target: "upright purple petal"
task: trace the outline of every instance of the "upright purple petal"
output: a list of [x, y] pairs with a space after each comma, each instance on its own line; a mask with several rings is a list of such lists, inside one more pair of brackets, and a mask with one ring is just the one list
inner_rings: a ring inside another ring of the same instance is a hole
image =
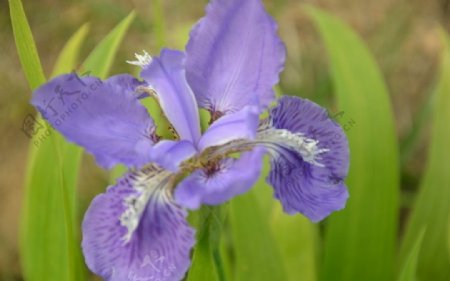
[[87, 211], [83, 223], [83, 239], [82, 244], [86, 262], [89, 268], [107, 281], [144, 280], [177, 281], [181, 280], [185, 274], [190, 264], [190, 251], [194, 243], [194, 231], [186, 222], [186, 212], [173, 202], [166, 185], [165, 172], [155, 171], [146, 171], [141, 174], [129, 174], [119, 180], [117, 184], [109, 188], [107, 192], [96, 197]]
[[102, 166], [109, 168], [118, 163], [122, 163], [128, 166], [138, 166], [146, 163], [149, 159], [151, 146], [154, 142], [155, 127], [153, 121], [143, 106], [139, 103], [134, 87], [140, 85], [136, 79], [128, 75], [116, 76], [104, 81], [94, 77], [80, 77], [74, 73], [56, 77], [36, 90], [33, 94], [32, 103], [52, 126], [61, 133], [69, 140], [84, 147], [87, 151], [93, 154]]
[[146, 81], [156, 92], [161, 106], [165, 114], [177, 132], [183, 140], [187, 140], [196, 143], [200, 137], [200, 128], [198, 108], [194, 95], [186, 80], [185, 73], [185, 56], [183, 52], [165, 49], [163, 49], [159, 58], [154, 57], [150, 65], [146, 66], [142, 72], [141, 75]]
[[285, 59], [285, 48], [276, 33], [277, 25], [265, 10], [260, 0], [212, 0], [207, 8], [206, 15], [194, 28], [191, 33], [189, 42], [186, 48], [187, 56], [186, 68], [188, 81], [196, 96], [199, 105], [213, 112], [225, 113], [238, 111], [245, 106], [256, 103], [263, 109], [275, 98], [272, 88], [278, 81]]
[[[330, 118], [324, 109], [308, 100], [292, 97], [284, 97], [279, 100], [279, 105], [272, 109], [270, 113], [270, 125], [265, 134], [267, 138], [279, 133], [280, 137], [275, 147], [275, 152], [271, 162], [272, 167], [268, 179], [275, 189], [275, 195], [281, 202], [285, 211], [291, 213], [301, 212], [313, 221], [320, 221], [334, 211], [342, 209], [345, 205], [348, 195], [344, 180], [348, 173], [349, 161], [349, 152], [347, 139], [341, 127]], [[291, 144], [296, 142], [300, 145], [297, 147]]]
[[198, 209], [202, 204], [217, 205], [226, 202], [235, 196], [246, 192], [254, 185], [260, 175], [263, 161], [264, 149], [256, 148], [254, 151], [243, 153], [239, 159], [228, 158], [217, 163], [211, 165], [210, 169], [202, 169], [196, 171], [179, 183], [175, 191], [175, 198], [176, 202], [185, 207], [192, 209]]
[[247, 106], [237, 112], [229, 114], [222, 117], [212, 124], [202, 136], [198, 144], [198, 149], [201, 151], [208, 147], [222, 145], [234, 140], [241, 139], [253, 139], [255, 138], [259, 122], [259, 110], [254, 106]]

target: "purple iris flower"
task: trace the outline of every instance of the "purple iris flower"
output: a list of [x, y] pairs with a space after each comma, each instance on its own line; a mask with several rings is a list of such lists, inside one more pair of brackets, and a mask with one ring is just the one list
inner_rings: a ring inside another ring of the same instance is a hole
[[[164, 49], [159, 56], [153, 58], [145, 53], [132, 63], [142, 67], [141, 81], [129, 75], [116, 75], [104, 81], [94, 77], [66, 74], [55, 78], [34, 92], [32, 103], [50, 123], [70, 141], [82, 146], [95, 156], [98, 163], [107, 169], [122, 163], [130, 170], [104, 193], [94, 199], [84, 218], [82, 246], [87, 264], [92, 271], [109, 281], [140, 280], [177, 281], [183, 278], [190, 264], [190, 252], [194, 244], [194, 231], [186, 221], [187, 209], [197, 209], [203, 204], [213, 205], [220, 204], [246, 191], [253, 186], [260, 174], [264, 155], [271, 156], [271, 170], [267, 180], [273, 186], [275, 196], [288, 214], [302, 213], [313, 221], [320, 221], [332, 212], [343, 208], [348, 197], [344, 181], [348, 171], [349, 157], [348, 143], [343, 130], [328, 116], [327, 111], [310, 101], [296, 97], [281, 97], [275, 106], [268, 106], [276, 100], [272, 88], [278, 81], [285, 59], [285, 49], [277, 34], [276, 24], [264, 9], [260, 0], [212, 0], [207, 9], [206, 16], [195, 25], [185, 52]], [[156, 98], [175, 135], [170, 139], [163, 139], [157, 133], [155, 123], [141, 102], [141, 98]], [[201, 134], [198, 108], [207, 109], [211, 115], [211, 126]], [[260, 120], [260, 115], [268, 110], [268, 117]]]

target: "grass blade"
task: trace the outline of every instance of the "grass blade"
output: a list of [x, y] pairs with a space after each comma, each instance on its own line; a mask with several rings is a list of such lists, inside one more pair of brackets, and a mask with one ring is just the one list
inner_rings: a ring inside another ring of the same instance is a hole
[[220, 241], [227, 205], [213, 207], [203, 206], [199, 212], [200, 217], [197, 228], [197, 244], [195, 248], [192, 263], [187, 280], [188, 281], [201, 281], [205, 280], [212, 281], [224, 280], [220, 276], [217, 265], [215, 261], [215, 254], [219, 252]]
[[[317, 227], [306, 218], [299, 214], [291, 216], [285, 213], [282, 209], [281, 205], [278, 201], [274, 200], [273, 189], [265, 180], [270, 170], [270, 164], [269, 159], [267, 156], [264, 160], [262, 175], [259, 179], [255, 187], [257, 190], [256, 194], [259, 205], [265, 207], [260, 209], [262, 218], [270, 218], [270, 227], [273, 232], [273, 236], [280, 252], [281, 260], [284, 266], [286, 275], [286, 281], [316, 281], [317, 259], [316, 246], [318, 242], [316, 238], [319, 234]], [[278, 88], [277, 92], [281, 91]]]
[[89, 30], [89, 24], [85, 24], [80, 27], [68, 41], [60, 53], [55, 63], [51, 77], [54, 77], [60, 74], [67, 73], [73, 70], [73, 68], [77, 65], [80, 51], [82, 45], [85, 40]]
[[[50, 127], [39, 119], [37, 124], [46, 132], [33, 137], [34, 146], [31, 150], [31, 157], [29, 162], [24, 204], [22, 231], [22, 246], [21, 250], [25, 276], [30, 280], [81, 280], [76, 271], [73, 249], [70, 241], [73, 241], [73, 223], [71, 209], [66, 183], [63, 176], [60, 146]], [[24, 72], [32, 90], [46, 81], [44, 76], [31, 31], [26, 18], [23, 7], [20, 1], [9, 1], [11, 18], [17, 48]], [[35, 165], [38, 161], [40, 155], [45, 155], [45, 161], [51, 161], [54, 165]], [[49, 191], [49, 186], [56, 187], [51, 183], [56, 183], [59, 187]], [[49, 138], [44, 144], [39, 137]], [[67, 251], [66, 255], [60, 256], [61, 251]], [[63, 266], [57, 266], [57, 262], [62, 262]], [[53, 202], [64, 202], [59, 204], [50, 204]], [[58, 227], [58, 232], [51, 230]], [[60, 259], [52, 260], [53, 256]]]
[[165, 45], [166, 47], [166, 30], [165, 25], [166, 27], [165, 21], [164, 14], [165, 16], [164, 9], [164, 1], [162, 0], [153, 0], [152, 15], [153, 19], [152, 24], [153, 22], [153, 32], [155, 36], [156, 40], [156, 45], [159, 50], [161, 50]]
[[[29, 162], [22, 228], [22, 256], [25, 276], [30, 280], [83, 280], [84, 264], [81, 259], [79, 243], [79, 229], [75, 231], [78, 221], [75, 216], [75, 192], [81, 155], [81, 150], [72, 144], [68, 144], [58, 133], [54, 131], [44, 122], [38, 118], [35, 124], [43, 128], [37, 135], [33, 137], [31, 155]], [[114, 30], [99, 45], [91, 55], [86, 64], [90, 66], [91, 73], [101, 76], [106, 76], [120, 42], [133, 17], [133, 13]], [[78, 51], [87, 31], [87, 27], [82, 27], [69, 41], [60, 55], [54, 71], [54, 75], [64, 72], [70, 72], [76, 65]], [[29, 81], [35, 87], [44, 82], [45, 79]], [[24, 69], [30, 68], [29, 58], [23, 58]], [[18, 43], [19, 54], [29, 49], [19, 47], [23, 42]], [[18, 39], [27, 38], [32, 38], [31, 34], [27, 36], [22, 35]], [[38, 57], [33, 60], [39, 62]]]
[[283, 212], [281, 205], [278, 202], [274, 207], [273, 219], [271, 224], [275, 239], [280, 248], [281, 257], [286, 269], [287, 281], [313, 281], [317, 280], [317, 261], [316, 244], [319, 242], [315, 240], [319, 235], [318, 228], [305, 217], [298, 215], [290, 216]]
[[9, 0], [10, 14], [11, 22], [17, 49], [22, 67], [28, 82], [31, 88], [34, 89], [46, 81], [46, 79], [41, 65], [36, 46], [24, 10], [23, 6], [20, 0]]
[[349, 27], [339, 20], [323, 11], [312, 7], [307, 7], [307, 11], [318, 28], [327, 48], [330, 60], [338, 107], [345, 114], [339, 119], [348, 136], [351, 154], [351, 166], [347, 183], [349, 188], [350, 196], [347, 206], [344, 210], [331, 216], [327, 225], [321, 281], [331, 281], [386, 281], [394, 279], [393, 268], [396, 243], [399, 189], [399, 162], [392, 110], [387, 90], [375, 61], [362, 41]]
[[416, 279], [416, 272], [419, 255], [423, 239], [425, 233], [425, 229], [423, 229], [420, 233], [412, 248], [410, 250], [401, 269], [398, 281], [415, 281]]
[[244, 195], [234, 198], [230, 204], [230, 222], [231, 222], [233, 246], [235, 253], [235, 281], [264, 281], [287, 280], [284, 269], [279, 250], [268, 223], [268, 218], [264, 216], [255, 193], [259, 191], [256, 187]]
[[450, 128], [447, 121], [450, 120], [450, 47], [448, 36], [442, 32], [444, 47], [441, 63], [441, 72], [437, 87], [436, 97], [432, 119], [432, 133], [427, 166], [418, 197], [411, 215], [402, 246], [400, 258], [404, 262], [407, 258], [408, 249], [412, 248], [419, 235], [421, 230], [426, 226], [427, 230], [423, 240], [423, 244], [418, 263], [418, 277], [422, 280], [428, 280], [439, 281], [450, 280], [450, 261], [446, 246], [448, 237], [448, 229], [447, 224], [450, 211], [450, 174], [448, 171], [448, 159], [450, 159]]
[[114, 28], [100, 43], [90, 54], [83, 64], [84, 69], [93, 75], [102, 78], [106, 78], [110, 70], [119, 46], [123, 39], [130, 25], [133, 21], [136, 15], [134, 11], [133, 11]]
[[[32, 148], [28, 171], [25, 195], [22, 228], [22, 246], [21, 251], [25, 276], [30, 280], [82, 280], [76, 275], [72, 250], [69, 242], [73, 237], [71, 216], [66, 187], [61, 169], [61, 156], [58, 142], [53, 135], [43, 135], [42, 130], [40, 135], [33, 137], [33, 143], [40, 142], [36, 137], [45, 137], [49, 139], [40, 149]], [[25, 74], [31, 88], [33, 89], [45, 82], [45, 78], [30, 28], [21, 1], [9, 1], [11, 21], [19, 57]], [[62, 264], [67, 266], [57, 266], [57, 262], [61, 262], [60, 258], [52, 261], [54, 250], [59, 253], [57, 247], [45, 242], [53, 242], [69, 253], [63, 257]], [[41, 151], [46, 151], [46, 161], [50, 161], [56, 166], [41, 165], [36, 167], [34, 164]], [[52, 183], [52, 179], [59, 184], [59, 188], [46, 192], [45, 188]], [[46, 203], [63, 201], [64, 208], [54, 208]], [[59, 233], [49, 231], [53, 226], [57, 226], [56, 222], [65, 222], [60, 225]], [[44, 124], [40, 129], [50, 132], [48, 125]], [[50, 211], [45, 219], [40, 215], [46, 212]], [[38, 248], [43, 245], [51, 247]], [[37, 123], [41, 126], [44, 123]]]

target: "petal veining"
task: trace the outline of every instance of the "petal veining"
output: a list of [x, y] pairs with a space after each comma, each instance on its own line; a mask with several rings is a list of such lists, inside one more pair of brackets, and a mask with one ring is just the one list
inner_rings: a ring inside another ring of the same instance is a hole
[[254, 139], [256, 136], [259, 119], [259, 110], [254, 106], [247, 106], [237, 112], [223, 116], [213, 123], [202, 136], [198, 144], [198, 147], [200, 151], [212, 146], [217, 146], [225, 144], [234, 140], [243, 139]]
[[256, 139], [242, 139], [230, 142], [221, 146], [211, 148], [208, 155], [212, 158], [223, 156], [231, 153], [250, 150], [257, 146], [264, 146], [271, 157], [271, 170], [267, 179], [275, 190], [275, 197], [280, 200], [286, 212], [292, 214], [298, 212], [302, 213], [314, 221], [320, 221], [334, 211], [342, 209], [345, 205], [348, 195], [344, 180], [348, 173], [349, 161], [349, 152], [347, 139], [341, 127], [329, 117], [326, 110], [308, 100], [294, 97], [284, 97], [279, 100], [279, 104], [270, 110], [268, 119], [261, 122]]
[[183, 278], [190, 264], [190, 251], [194, 243], [194, 231], [186, 222], [187, 213], [172, 200], [168, 186], [169, 172], [153, 167], [147, 167], [138, 172], [128, 174], [107, 190], [107, 192], [98, 196], [94, 199], [85, 216], [83, 223], [83, 238], [82, 245], [87, 265], [92, 271], [108, 281], [142, 280], [178, 281]]
[[141, 75], [150, 86], [156, 93], [160, 104], [165, 114], [182, 140], [187, 140], [196, 143], [200, 137], [200, 128], [198, 108], [196, 100], [194, 95], [186, 80], [185, 71], [185, 56], [183, 52], [166, 49], [161, 51], [160, 57], [154, 57], [151, 63], [143, 69]]
[[264, 8], [260, 0], [213, 0], [207, 7], [206, 16], [197, 23], [190, 35], [190, 40], [186, 48], [187, 58], [186, 67], [187, 79], [193, 90], [200, 106], [214, 112], [228, 113], [237, 111], [248, 105], [257, 105], [263, 110], [274, 98], [272, 87], [279, 81], [279, 74], [283, 68], [285, 59], [285, 49], [276, 32], [277, 28], [276, 24]]
[[81, 146], [94, 155], [99, 163], [106, 168], [110, 168], [116, 164], [122, 163], [128, 166], [139, 166], [148, 162], [150, 155], [149, 151], [154, 142], [155, 126], [145, 107], [139, 103], [135, 90], [141, 83], [129, 75], [118, 75], [104, 81], [94, 77], [81, 77], [74, 73], [58, 76], [36, 90], [33, 94], [32, 103], [49, 123], [69, 140]]
[[[347, 139], [343, 130], [335, 121], [330, 118], [326, 110], [309, 100], [293, 97], [282, 97], [278, 105], [271, 110], [267, 129], [260, 134], [259, 138], [271, 140], [273, 136], [272, 132], [277, 132], [278, 146], [271, 160], [271, 170], [267, 179], [275, 190], [275, 197], [280, 200], [285, 211], [292, 214], [298, 212], [302, 213], [313, 221], [320, 221], [334, 211], [342, 209], [347, 201], [348, 195], [344, 180], [348, 173], [349, 161], [349, 152]], [[296, 141], [298, 144], [297, 149], [293, 149]]]
[[257, 148], [250, 152], [243, 153], [239, 159], [229, 158], [220, 161], [214, 164], [213, 170], [201, 169], [195, 171], [178, 185], [175, 191], [175, 200], [181, 205], [187, 208], [194, 209], [198, 209], [202, 204], [215, 205], [221, 204], [231, 199], [235, 196], [242, 194], [249, 190], [256, 182], [261, 172], [264, 153], [264, 149]]

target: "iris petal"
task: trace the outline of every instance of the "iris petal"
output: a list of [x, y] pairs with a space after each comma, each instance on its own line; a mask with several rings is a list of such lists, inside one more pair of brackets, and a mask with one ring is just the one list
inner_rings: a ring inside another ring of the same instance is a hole
[[195, 155], [197, 151], [193, 144], [190, 142], [185, 140], [179, 141], [175, 141], [163, 140], [155, 145], [152, 155], [152, 160], [157, 163], [162, 167], [173, 172], [177, 172], [181, 163]]
[[235, 196], [246, 192], [255, 184], [261, 172], [264, 154], [264, 150], [256, 147], [255, 151], [243, 153], [239, 159], [230, 158], [220, 161], [214, 171], [198, 170], [193, 173], [181, 182], [177, 187], [175, 191], [175, 200], [182, 206], [192, 209], [198, 209], [202, 204], [217, 205], [226, 202]]
[[[324, 109], [310, 101], [294, 97], [284, 97], [279, 100], [279, 104], [270, 110], [268, 118], [260, 124], [257, 135], [254, 139], [241, 139], [211, 148], [208, 154], [210, 158], [225, 156], [231, 152], [242, 151], [247, 151], [262, 145], [271, 156], [271, 170], [267, 179], [275, 190], [275, 197], [280, 200], [286, 212], [292, 214], [298, 212], [302, 213], [313, 221], [320, 221], [332, 212], [343, 208], [348, 197], [348, 193], [344, 183], [349, 168], [349, 152], [347, 139], [341, 127], [330, 118]], [[190, 188], [184, 188], [192, 193], [197, 190], [192, 183]]]
[[94, 77], [80, 77], [75, 74], [67, 74], [56, 77], [36, 90], [33, 94], [32, 103], [52, 126], [60, 132], [69, 140], [83, 147], [95, 156], [100, 165], [110, 168], [116, 164], [122, 163], [128, 166], [139, 166], [148, 162], [154, 134], [155, 126], [147, 111], [139, 102], [134, 88], [140, 84], [136, 79], [128, 75], [116, 76], [104, 81]]
[[199, 151], [206, 149], [208, 147], [222, 145], [234, 140], [241, 139], [254, 139], [257, 131], [259, 119], [259, 113], [257, 108], [253, 106], [247, 106], [237, 112], [229, 114], [222, 117], [212, 124], [202, 136], [198, 144]]
[[283, 97], [277, 106], [270, 111], [270, 123], [271, 127], [266, 130], [285, 130], [291, 133], [288, 137], [301, 136], [307, 140], [315, 140], [310, 146], [306, 146], [308, 156], [314, 155], [314, 151], [320, 152], [315, 156], [319, 159], [308, 159], [291, 146], [292, 140], [287, 138], [278, 144], [278, 149], [271, 160], [272, 168], [268, 177], [268, 182], [275, 188], [275, 195], [281, 202], [285, 211], [292, 214], [298, 212], [302, 213], [313, 221], [320, 221], [334, 211], [342, 209], [345, 205], [348, 195], [344, 180], [348, 173], [349, 161], [349, 154], [347, 138], [341, 127], [332, 120], [324, 109], [308, 100], [292, 97]]
[[142, 280], [178, 281], [183, 278], [190, 264], [189, 254], [194, 242], [194, 231], [186, 222], [186, 212], [173, 202], [167, 189], [167, 184], [166, 172], [154, 168], [133, 174], [129, 174], [119, 180], [117, 184], [109, 188], [107, 192], [98, 196], [94, 199], [85, 216], [83, 223], [83, 238], [82, 245], [87, 265], [92, 271], [108, 281]]
[[285, 49], [283, 44], [276, 33], [276, 24], [264, 9], [260, 0], [213, 0], [207, 7], [206, 16], [197, 23], [190, 35], [190, 40], [186, 48], [187, 58], [186, 65], [187, 79], [193, 90], [200, 106], [214, 112], [228, 113], [237, 111], [248, 105], [256, 105], [263, 109], [275, 98], [272, 88], [278, 81], [285, 59]]
[[156, 91], [159, 102], [165, 114], [181, 138], [181, 139], [190, 141], [195, 144], [200, 137], [200, 129], [199, 116], [196, 99], [191, 89], [187, 83], [185, 75], [185, 56], [183, 52], [165, 49], [161, 53], [160, 57], [154, 57], [149, 65], [144, 68], [141, 75], [150, 86]]

